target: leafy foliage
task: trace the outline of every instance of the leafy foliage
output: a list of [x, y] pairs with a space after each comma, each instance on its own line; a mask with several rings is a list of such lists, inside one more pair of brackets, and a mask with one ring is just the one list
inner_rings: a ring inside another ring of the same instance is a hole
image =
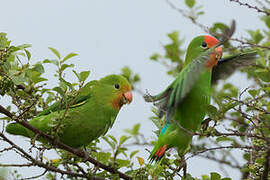
[[[234, 2], [265, 14], [259, 18], [265, 23], [265, 28], [247, 31], [249, 36], [243, 39], [233, 39], [224, 45], [225, 55], [237, 53], [247, 49], [256, 51], [259, 56], [255, 65], [242, 71], [249, 79], [253, 83], [253, 87], [247, 87], [244, 91], [240, 91], [234, 84], [223, 82], [220, 86], [212, 88], [212, 104], [208, 108], [208, 116], [202, 125], [202, 129], [194, 134], [195, 139], [189, 152], [184, 159], [173, 152], [167, 153], [160, 164], [153, 165], [138, 155], [144, 151], [144, 147], [152, 147], [155, 140], [146, 138], [140, 128], [144, 124], [136, 124], [118, 138], [111, 135], [107, 135], [90, 143], [85, 149], [90, 156], [103, 165], [102, 167], [93, 164], [65, 150], [59, 149], [52, 144], [37, 144], [33, 138], [29, 146], [30, 150], [38, 151], [38, 156], [32, 158], [31, 154], [24, 151], [20, 151], [20, 147], [13, 143], [8, 141], [3, 132], [0, 133], [1, 141], [9, 144], [6, 148], [0, 150], [0, 156], [9, 151], [15, 151], [29, 163], [16, 166], [20, 167], [39, 166], [44, 172], [47, 179], [56, 179], [61, 176], [67, 179], [77, 179], [81, 178], [90, 179], [97, 177], [115, 179], [120, 179], [120, 170], [126, 174], [125, 178], [142, 179], [180, 179], [191, 180], [195, 179], [210, 180], [229, 180], [230, 178], [223, 177], [217, 172], [212, 172], [208, 175], [203, 175], [196, 179], [192, 174], [184, 173], [185, 161], [196, 156], [217, 162], [221, 167], [226, 166], [238, 169], [242, 175], [242, 179], [269, 179], [270, 137], [270, 105], [269, 101], [270, 87], [270, 53], [269, 49], [270, 43], [270, 18], [266, 15], [269, 10], [265, 5], [262, 9], [249, 5], [245, 5], [238, 1]], [[63, 57], [57, 49], [50, 47], [49, 50], [55, 55], [55, 59], [47, 59], [33, 63], [29, 44], [13, 45], [5, 33], [0, 33], [0, 95], [10, 97], [10, 102], [4, 110], [0, 107], [0, 111], [6, 115], [11, 112], [10, 116], [1, 119], [26, 121], [37, 115], [39, 111], [44, 109], [57, 100], [62, 101], [61, 106], [68, 109], [67, 99], [74, 98], [89, 76], [91, 71], [76, 72], [70, 60], [78, 55], [72, 52]], [[149, 60], [159, 63], [165, 67], [168, 75], [174, 76], [182, 70], [185, 51], [182, 47], [184, 39], [177, 30], [168, 34], [170, 43], [163, 45], [164, 53], [153, 53]], [[191, 20], [197, 26], [218, 38], [220, 33], [229, 26], [222, 22], [215, 22], [209, 29], [198, 22], [199, 17], [203, 15], [202, 6], [194, 0], [185, 0], [186, 10], [179, 9], [170, 3], [171, 7], [176, 10], [184, 17]], [[46, 88], [48, 80], [44, 74], [48, 64], [55, 66], [56, 70], [55, 75], [58, 81], [58, 85], [51, 88]], [[127, 66], [121, 72], [132, 84], [133, 90], [138, 90], [137, 85], [142, 79]], [[165, 120], [159, 118], [155, 107], [153, 107], [153, 116], [149, 119], [158, 127], [155, 132], [158, 137]], [[61, 120], [65, 114], [60, 114], [52, 125], [55, 130], [49, 134], [57, 140], [57, 136], [62, 127]], [[17, 171], [7, 173], [5, 168], [0, 170], [0, 179], [4, 177], [21, 178]], [[43, 156], [44, 152], [53, 148], [60, 158], [54, 159]], [[77, 82], [70, 82], [65, 79], [65, 72], [73, 72], [77, 78]], [[235, 153], [235, 149], [241, 150], [242, 159], [239, 163]], [[101, 141], [106, 143], [106, 147], [100, 147]], [[1, 163], [0, 166], [8, 166]], [[131, 150], [131, 146], [136, 148]], [[105, 171], [104, 167], [109, 167]]]

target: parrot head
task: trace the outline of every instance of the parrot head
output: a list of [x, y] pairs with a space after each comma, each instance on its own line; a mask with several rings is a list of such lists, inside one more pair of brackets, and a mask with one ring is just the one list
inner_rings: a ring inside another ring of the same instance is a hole
[[[194, 38], [190, 43], [187, 49], [184, 66], [185, 66], [195, 59], [202, 53], [211, 48], [215, 46], [219, 43], [219, 40], [211, 36], [207, 35], [202, 35]], [[221, 46], [217, 46], [219, 47], [215, 48], [213, 55], [211, 55], [211, 59], [207, 62], [206, 66], [213, 67], [221, 57], [222, 55], [222, 48]]]
[[124, 104], [131, 103], [133, 96], [132, 98], [131, 86], [127, 79], [124, 77], [120, 75], [109, 75], [101, 79], [100, 80], [100, 85], [101, 83], [104, 89], [101, 91], [106, 91], [107, 93], [103, 96], [107, 96], [103, 98], [108, 98], [110, 103], [115, 109], [120, 110], [120, 109]]

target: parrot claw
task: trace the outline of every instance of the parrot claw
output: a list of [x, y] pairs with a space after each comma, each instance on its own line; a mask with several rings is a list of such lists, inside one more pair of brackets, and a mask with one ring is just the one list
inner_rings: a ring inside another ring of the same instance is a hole
[[147, 93], [143, 95], [144, 100], [147, 102], [154, 102], [154, 97], [152, 96], [147, 92]]
[[179, 172], [182, 168], [183, 170], [183, 177], [186, 178], [187, 172], [187, 165], [184, 155], [180, 155], [180, 164], [178, 168], [176, 169], [179, 169]]
[[146, 102], [152, 102], [152, 96], [148, 94], [145, 94], [143, 97]]
[[74, 149], [76, 153], [76, 154], [80, 154], [81, 157], [83, 157], [82, 160], [82, 162], [86, 162], [88, 159], [90, 154], [85, 150], [84, 150], [80, 148], [75, 148], [77, 149]]
[[146, 92], [143, 96], [143, 97], [146, 102], [154, 102], [154, 97], [150, 95], [150, 94], [147, 89]]
[[205, 119], [201, 124], [203, 132], [204, 131], [206, 131], [209, 125], [209, 122], [213, 119], [210, 118]]

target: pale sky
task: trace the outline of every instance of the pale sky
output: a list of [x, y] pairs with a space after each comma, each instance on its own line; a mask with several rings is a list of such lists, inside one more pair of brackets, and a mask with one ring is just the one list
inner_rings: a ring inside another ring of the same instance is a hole
[[[191, 39], [198, 35], [205, 33], [199, 28], [170, 8], [165, 0], [76, 0], [60, 0], [56, 1], [50, 0], [43, 1], [31, 0], [24, 1], [18, 0], [1, 1], [1, 15], [0, 32], [6, 32], [10, 40], [17, 45], [26, 43], [32, 45], [32, 62], [42, 61], [46, 58], [55, 58], [47, 47], [53, 47], [59, 50], [63, 56], [72, 51], [80, 55], [69, 61], [76, 65], [78, 71], [91, 70], [91, 74], [89, 80], [98, 79], [108, 74], [119, 73], [121, 68], [126, 65], [141, 76], [142, 81], [139, 86], [143, 92], [147, 89], [153, 94], [161, 92], [173, 79], [166, 75], [166, 69], [157, 63], [150, 61], [149, 58], [154, 52], [163, 53], [162, 45], [168, 42], [167, 34], [175, 30], [180, 31], [180, 36], [185, 38], [185, 48]], [[237, 30], [235, 36], [239, 38], [247, 36], [246, 29], [255, 29], [264, 25], [258, 20], [258, 15], [255, 11], [238, 5], [227, 0], [203, 0], [203, 10], [207, 13], [198, 20], [207, 26], [217, 21], [228, 23], [234, 18], [237, 23]], [[152, 131], [156, 129], [149, 119], [152, 105], [144, 102], [141, 95], [134, 93], [133, 103], [128, 106], [124, 106], [119, 114], [114, 126], [108, 133], [118, 136], [124, 134], [123, 129], [130, 128], [137, 123], [141, 123], [141, 130], [150, 141], [154, 136]], [[215, 171], [222, 173], [216, 163], [195, 157], [188, 161], [188, 172], [197, 177]], [[11, 163], [18, 163], [19, 159], [11, 153], [5, 156], [0, 157], [0, 162]], [[32, 175], [36, 175], [40, 172], [39, 168], [25, 168], [20, 172], [25, 177]], [[13, 136], [8, 136], [24, 147], [28, 147], [27, 139]], [[231, 178], [238, 179], [240, 174], [228, 167]], [[148, 153], [141, 147], [139, 155], [147, 160]], [[53, 70], [49, 65], [46, 69], [48, 77], [53, 78], [52, 74]], [[239, 76], [234, 75], [229, 80], [238, 84]], [[187, 8], [182, 1], [173, 1], [181, 8]], [[53, 87], [57, 82], [51, 79], [48, 86]], [[67, 79], [75, 80], [75, 76], [67, 74]], [[241, 88], [246, 87], [245, 81], [241, 80]], [[2, 105], [6, 106], [5, 101], [2, 101]], [[2, 149], [4, 145], [0, 145], [0, 149]]]

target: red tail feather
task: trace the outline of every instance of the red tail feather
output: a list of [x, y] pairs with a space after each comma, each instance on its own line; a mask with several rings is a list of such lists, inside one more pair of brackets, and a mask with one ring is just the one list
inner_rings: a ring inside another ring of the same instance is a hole
[[159, 157], [163, 156], [167, 148], [167, 146], [165, 144], [160, 150], [159, 154], [158, 155]]
[[153, 156], [151, 158], [151, 163], [153, 161], [157, 161], [162, 160], [160, 159], [164, 156], [166, 149], [167, 151], [167, 145], [165, 145], [163, 146], [157, 150]]

